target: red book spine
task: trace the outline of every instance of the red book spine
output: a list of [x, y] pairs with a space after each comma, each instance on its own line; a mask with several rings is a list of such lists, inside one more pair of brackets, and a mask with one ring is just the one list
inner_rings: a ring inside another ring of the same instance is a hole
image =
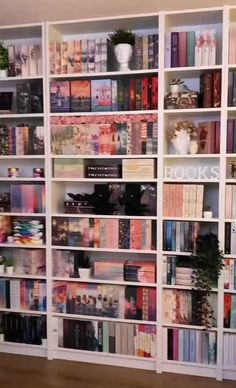
[[135, 110], [136, 103], [135, 102], [135, 83], [136, 85], [135, 79], [131, 79], [130, 82], [130, 110]]
[[220, 153], [220, 121], [216, 121], [215, 124], [215, 152], [216, 154]]
[[153, 78], [152, 76], [152, 94], [151, 109], [158, 109], [158, 77], [154, 76]]
[[234, 121], [233, 119], [229, 119], [227, 125], [227, 153], [233, 153], [234, 136]]
[[148, 108], [148, 78], [146, 77], [145, 76], [142, 80], [142, 110], [147, 110]]
[[225, 294], [224, 297], [224, 327], [226, 328], [230, 328], [230, 323], [231, 307], [231, 295], [229, 294]]
[[185, 67], [187, 66], [187, 62], [186, 58], [187, 50], [187, 32], [183, 31], [181, 32], [179, 32], [179, 66], [181, 67]]
[[213, 107], [220, 107], [221, 105], [221, 72], [219, 71], [213, 73]]

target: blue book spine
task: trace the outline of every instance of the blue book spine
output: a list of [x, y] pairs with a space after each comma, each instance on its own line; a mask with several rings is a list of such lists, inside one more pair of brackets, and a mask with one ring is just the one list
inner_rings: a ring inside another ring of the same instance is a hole
[[190, 330], [190, 336], [189, 341], [190, 345], [189, 354], [189, 361], [193, 363], [197, 362], [196, 361], [196, 330]]
[[185, 362], [189, 362], [190, 357], [189, 356], [189, 329], [185, 329], [184, 332], [183, 341], [184, 339], [183, 360]]
[[174, 221], [172, 221], [172, 226], [171, 224], [172, 232], [172, 251], [176, 251], [176, 222]]
[[167, 221], [166, 226], [166, 240], [167, 250], [171, 251], [172, 249], [172, 221]]

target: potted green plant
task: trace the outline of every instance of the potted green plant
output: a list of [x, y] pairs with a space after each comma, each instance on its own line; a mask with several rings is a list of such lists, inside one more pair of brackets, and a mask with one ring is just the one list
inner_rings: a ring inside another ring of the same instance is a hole
[[12, 275], [14, 272], [14, 260], [12, 258], [8, 258], [5, 260], [5, 264], [6, 272], [8, 275]]
[[8, 50], [1, 42], [0, 45], [0, 78], [4, 78], [7, 77], [8, 73]]
[[76, 263], [78, 268], [79, 276], [80, 278], [85, 280], [90, 278], [91, 276], [91, 262], [89, 257], [85, 255], [85, 252], [83, 251], [79, 251], [76, 256]]
[[119, 70], [122, 71], [129, 71], [129, 62], [131, 58], [133, 49], [133, 45], [135, 44], [135, 35], [132, 31], [124, 29], [121, 28], [114, 31], [114, 33], [110, 35], [110, 39], [112, 43], [115, 47], [115, 53], [117, 60], [119, 64]]
[[0, 256], [0, 274], [4, 274], [5, 268], [5, 260], [4, 256]]
[[219, 248], [219, 242], [216, 234], [210, 232], [204, 235], [199, 235], [196, 240], [196, 245], [194, 254], [192, 256], [193, 272], [192, 279], [193, 291], [198, 294], [198, 301], [201, 301], [197, 305], [195, 313], [201, 322], [201, 324], [207, 328], [210, 328], [214, 319], [214, 312], [209, 299], [212, 291], [212, 287], [217, 286], [218, 279], [224, 266], [224, 261], [223, 252]]

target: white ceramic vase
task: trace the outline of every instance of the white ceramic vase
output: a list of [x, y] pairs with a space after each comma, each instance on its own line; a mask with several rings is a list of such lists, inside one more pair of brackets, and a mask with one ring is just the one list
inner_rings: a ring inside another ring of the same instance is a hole
[[119, 70], [122, 71], [129, 71], [129, 62], [131, 58], [132, 54], [133, 47], [129, 44], [125, 43], [120, 43], [115, 46], [115, 52], [116, 58], [119, 64]]
[[79, 275], [81, 279], [85, 280], [90, 278], [91, 276], [91, 268], [79, 268]]
[[176, 131], [176, 136], [175, 138], [171, 140], [175, 149], [178, 155], [179, 154], [184, 155], [189, 153], [190, 149], [190, 135], [184, 130], [179, 130], [181, 131]]
[[12, 275], [14, 272], [14, 266], [7, 266], [6, 268], [6, 272], [8, 275]]
[[171, 97], [175, 98], [179, 96], [179, 94], [182, 90], [182, 85], [176, 84], [172, 84], [174, 85], [169, 85], [169, 90], [171, 94]]
[[8, 69], [3, 69], [1, 70], [0, 68], [0, 78], [4, 78], [8, 77]]

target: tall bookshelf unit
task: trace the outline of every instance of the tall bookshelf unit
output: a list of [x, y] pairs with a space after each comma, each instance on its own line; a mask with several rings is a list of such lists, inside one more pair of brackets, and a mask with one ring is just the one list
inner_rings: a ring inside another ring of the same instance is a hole
[[[1, 40], [6, 47], [11, 46], [13, 50], [18, 51], [18, 59], [20, 63], [23, 48], [34, 57], [36, 49], [39, 55], [37, 64], [34, 69], [28, 67], [27, 72], [12, 74], [8, 77], [0, 79], [0, 93], [12, 92], [12, 102], [9, 111], [1, 112], [1, 121], [0, 186], [1, 198], [6, 192], [10, 199], [10, 206], [1, 208], [1, 223], [9, 223], [11, 230], [8, 237], [1, 236], [0, 253], [7, 260], [13, 261], [14, 269], [13, 273], [1, 273], [1, 288], [5, 280], [8, 284], [9, 294], [2, 302], [0, 311], [6, 320], [11, 320], [11, 330], [12, 339], [22, 324], [43, 325], [46, 331], [47, 318], [47, 310], [40, 308], [32, 301], [36, 299], [36, 287], [44, 287], [45, 299], [47, 295], [45, 291], [47, 275], [46, 271], [47, 243], [46, 234], [47, 214], [44, 191], [46, 190], [47, 169], [44, 148], [47, 143], [45, 128], [46, 123], [45, 58], [45, 28], [44, 23], [0, 27]], [[42, 343], [35, 345], [29, 335], [27, 341], [23, 339], [23, 334], [20, 343], [9, 338], [0, 344], [1, 351], [6, 352], [46, 357], [47, 353], [46, 332]], [[21, 90], [21, 98], [24, 99], [25, 107], [19, 105], [20, 89], [22, 84], [31, 89], [33, 96], [33, 87], [37, 83], [42, 97], [39, 109], [35, 109], [28, 105], [29, 95]], [[42, 271], [37, 271], [33, 260], [37, 255], [43, 263]], [[34, 240], [26, 235], [28, 230], [38, 229], [38, 233]], [[36, 178], [32, 170], [37, 168], [43, 169], [45, 175]], [[14, 193], [20, 189], [20, 204], [13, 201]], [[32, 196], [36, 199], [36, 195], [42, 199], [40, 207], [36, 203], [32, 204]], [[37, 148], [36, 139], [42, 144]], [[27, 299], [21, 294], [28, 292]], [[26, 237], [23, 242], [23, 233]], [[25, 234], [22, 232], [25, 227]], [[4, 99], [2, 94], [0, 99]], [[18, 228], [18, 238], [16, 235]], [[24, 333], [26, 337], [26, 328]]]
[[[176, 231], [190, 234], [198, 230], [203, 234], [211, 231], [217, 235], [224, 255], [226, 267], [235, 268], [235, 255], [227, 244], [227, 229], [233, 233], [235, 218], [232, 207], [230, 216], [225, 210], [228, 204], [228, 190], [234, 192], [235, 179], [231, 175], [230, 165], [236, 163], [235, 153], [228, 150], [229, 122], [236, 119], [236, 108], [228, 103], [228, 90], [230, 83], [231, 72], [236, 71], [236, 59], [230, 58], [230, 32], [236, 24], [236, 6], [221, 7], [114, 17], [51, 22], [45, 24], [3, 27], [0, 31], [2, 40], [20, 39], [20, 45], [25, 38], [40, 39], [45, 54], [42, 77], [44, 97], [44, 113], [31, 115], [5, 114], [0, 116], [2, 123], [16, 124], [22, 120], [45, 127], [45, 155], [10, 156], [4, 155], [0, 156], [1, 193], [10, 183], [6, 172], [8, 167], [22, 167], [24, 177], [16, 179], [23, 183], [30, 181], [31, 167], [44, 167], [45, 174], [46, 212], [39, 217], [44, 217], [46, 229], [45, 242], [40, 248], [46, 252], [46, 276], [32, 279], [47, 280], [47, 341], [41, 346], [0, 342], [0, 351], [46, 356], [50, 359], [54, 358], [139, 368], [209, 377], [236, 380], [235, 348], [236, 344], [236, 329], [224, 323], [226, 304], [236, 292], [233, 286], [225, 289], [225, 268], [212, 292], [216, 320], [209, 331], [199, 324], [179, 321], [170, 307], [170, 313], [166, 314], [167, 306], [173, 306], [178, 298], [192, 303], [192, 286], [183, 285], [177, 281], [167, 280], [168, 263], [189, 260], [192, 247], [181, 246], [181, 239], [177, 244], [177, 234], [174, 246], [165, 242], [166, 233]], [[64, 61], [63, 72], [58, 66], [58, 53], [56, 43], [88, 40], [101, 43], [114, 30], [121, 27], [130, 29], [139, 35], [158, 34], [158, 66], [137, 70], [133, 59], [130, 72], [124, 73], [118, 71], [112, 60], [112, 52], [108, 46], [109, 66], [89, 71], [81, 63], [75, 72], [68, 71]], [[126, 106], [119, 110], [114, 104], [112, 111], [94, 111], [77, 104], [72, 113], [67, 109], [63, 112], [51, 110], [51, 92], [58, 93], [58, 85], [86, 81], [91, 84], [95, 81], [110, 80], [112, 84], [143, 77], [158, 77], [158, 105], [151, 109], [134, 109]], [[124, 193], [134, 184], [156, 191], [151, 213], [135, 209], [127, 214], [127, 205], [113, 214], [110, 206], [88, 213], [76, 214], [71, 210], [65, 211], [64, 202], [69, 200], [67, 193], [93, 195], [95, 190], [120, 189]], [[84, 251], [92, 262], [106, 263], [132, 261], [142, 261], [155, 263], [155, 281], [128, 281], [116, 276], [111, 278], [92, 276], [88, 279], [80, 279], [71, 268], [59, 272], [59, 264], [65, 260], [73, 266], [72, 255], [78, 256]], [[171, 67], [169, 45], [170, 32], [190, 32], [198, 30], [203, 36], [206, 31], [215, 31], [216, 43], [216, 59], [214, 64]], [[166, 109], [164, 102], [170, 81], [175, 78], [181, 78], [190, 90], [200, 91], [203, 73], [220, 74], [221, 89], [220, 100], [215, 107], [201, 108]], [[105, 141], [105, 148], [96, 144], [96, 150], [86, 146], [80, 132], [85, 128], [95, 137], [101, 136], [94, 129], [97, 124], [112, 124], [113, 129], [121, 123], [135, 131], [143, 130], [129, 124], [140, 121], [152, 128], [152, 139], [145, 138], [146, 147], [122, 152], [116, 146], [112, 152]], [[177, 154], [169, 138], [169, 131], [177, 121], [192, 121], [196, 126], [211, 122], [219, 123], [218, 149], [208, 153]], [[186, 185], [191, 190], [204, 190], [203, 206], [211, 205], [213, 218], [205, 218], [195, 210], [195, 216], [177, 213], [174, 203], [166, 210], [166, 191], [185, 190]], [[88, 322], [95, 322], [101, 346], [101, 333], [108, 333], [113, 338], [119, 336], [121, 345], [116, 347], [103, 342], [104, 352], [69, 343], [63, 336], [69, 330], [86, 331]], [[112, 306], [102, 314], [97, 310], [81, 308], [81, 296], [85, 286], [91, 290], [91, 302], [98, 289], [103, 299], [104, 294], [110, 297]], [[156, 316], [143, 314], [135, 318], [128, 315], [124, 304], [124, 296], [129, 302], [129, 309], [134, 295], [143, 298], [145, 293], [156, 303], [155, 310], [151, 305], [146, 309]], [[85, 171], [94, 166], [123, 166], [123, 175], [114, 178], [86, 175]], [[147, 163], [151, 160], [154, 167], [149, 175], [132, 176], [124, 169], [125, 165]], [[151, 356], [143, 353], [133, 354], [134, 344], [130, 339], [142, 329], [146, 333], [140, 336], [138, 345], [150, 350]], [[126, 238], [137, 225], [141, 228], [132, 245], [122, 244], [118, 230], [122, 230]], [[0, 80], [0, 88], [16, 86], [17, 77]], [[180, 346], [192, 340], [196, 351], [191, 353], [191, 360], [185, 354], [191, 350]], [[205, 359], [200, 352], [206, 343], [213, 345]], [[0, 247], [2, 254], [13, 248], [10, 243], [3, 243]], [[11, 216], [39, 216], [34, 214], [4, 213]], [[101, 234], [99, 242], [90, 235], [95, 230]], [[74, 171], [70, 174], [63, 168], [67, 162]], [[30, 275], [18, 275], [21, 280]], [[173, 339], [177, 350], [173, 353]]]

